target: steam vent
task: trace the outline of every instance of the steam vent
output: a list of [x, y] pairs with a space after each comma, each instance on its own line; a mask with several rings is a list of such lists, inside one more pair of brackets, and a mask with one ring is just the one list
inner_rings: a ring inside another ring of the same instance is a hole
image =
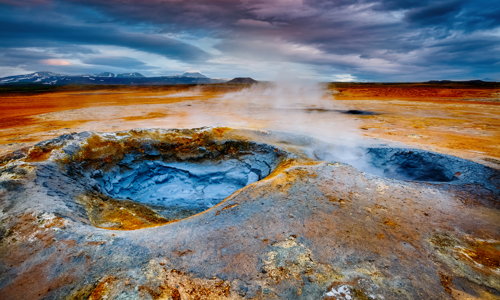
[[0, 299], [382, 299], [463, 299], [464, 292], [479, 299], [500, 299], [500, 171], [463, 159], [422, 150], [378, 145], [359, 149], [356, 159], [344, 161], [338, 153], [353, 150], [341, 145], [331, 145], [312, 138], [283, 133], [219, 128], [201, 128], [188, 130], [140, 129], [111, 133], [87, 132], [64, 135], [0, 159]]

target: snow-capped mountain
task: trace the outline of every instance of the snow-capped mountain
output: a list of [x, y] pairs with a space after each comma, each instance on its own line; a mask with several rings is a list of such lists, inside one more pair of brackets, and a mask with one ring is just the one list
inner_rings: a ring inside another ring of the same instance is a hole
[[142, 78], [146, 77], [141, 74], [136, 72], [132, 73], [127, 73], [117, 74], [116, 77], [119, 78]]
[[50, 72], [41, 71], [29, 74], [0, 78], [0, 85], [11, 84], [33, 84], [56, 85], [82, 84], [99, 85], [109, 84], [112, 85], [150, 85], [173, 84], [187, 84], [220, 83], [227, 81], [222, 79], [211, 79], [198, 72], [187, 72], [182, 75], [173, 76], [151, 77], [146, 77], [139, 73], [135, 72], [118, 74], [107, 72], [96, 74], [75, 75], [71, 76], [58, 74]]
[[144, 78], [145, 76], [141, 74], [136, 72], [132, 73], [124, 73], [118, 74], [107, 72], [102, 72], [104, 73], [94, 74], [90, 74], [82, 75], [82, 77], [97, 77], [116, 78]]
[[181, 77], [185, 77], [198, 78], [209, 78], [199, 72], [186, 72], [182, 74]]
[[45, 82], [50, 81], [57, 80], [65, 76], [58, 74], [50, 72], [42, 71], [41, 72], [37, 72], [29, 74], [23, 75], [12, 76], [1, 78], [0, 79], [0, 84], [15, 83], [30, 83]]
[[102, 73], [93, 75], [96, 77], [116, 77], [116, 74], [108, 72], [104, 72]]

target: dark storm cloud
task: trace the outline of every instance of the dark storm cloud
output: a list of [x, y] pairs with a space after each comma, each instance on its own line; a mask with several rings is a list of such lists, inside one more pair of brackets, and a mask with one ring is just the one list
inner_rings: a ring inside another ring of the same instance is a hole
[[43, 4], [47, 4], [50, 2], [47, 0], [0, 0], [0, 4], [4, 4], [16, 6], [27, 6]]
[[375, 10], [386, 11], [393, 11], [407, 9], [411, 9], [420, 7], [424, 7], [428, 5], [430, 1], [426, 0], [408, 0], [404, 1], [398, 0], [383, 0], [385, 1], [380, 1], [374, 2], [374, 8]]
[[48, 51], [36, 51], [28, 49], [17, 48], [13, 49], [5, 48], [0, 48], [0, 66], [5, 67], [21, 67], [31, 71], [43, 70], [57, 73], [68, 74], [101, 73], [104, 69], [96, 66], [79, 66], [68, 64], [57, 65], [57, 63], [68, 63], [68, 61], [60, 58], [57, 54], [53, 54]]
[[[0, 48], [0, 66], [7, 67], [24, 67], [32, 71], [41, 70], [65, 74], [70, 74], [99, 73], [105, 71], [122, 71], [126, 68], [142, 69], [150, 69], [155, 67], [148, 66], [141, 62], [130, 58], [124, 58], [116, 57], [110, 58], [96, 57], [94, 58], [83, 56], [88, 66], [70, 64], [70, 60], [80, 56], [77, 50], [81, 50], [84, 55], [90, 53], [82, 47], [71, 47], [69, 48], [64, 48], [64, 53], [69, 55], [60, 56], [58, 51], [49, 50], [45, 51], [16, 48], [11, 49], [7, 48]], [[70, 51], [74, 51], [69, 54], [65, 52]], [[93, 50], [91, 54], [97, 54]], [[109, 69], [109, 66], [117, 68]]]
[[406, 13], [405, 17], [405, 21], [412, 23], [418, 23], [424, 25], [430, 25], [443, 23], [450, 22], [450, 19], [454, 18], [462, 9], [462, 5], [464, 1], [460, 0], [458, 1], [454, 1], [436, 2], [424, 7], [415, 8]]
[[[411, 78], [412, 74], [435, 71], [438, 66], [443, 72], [464, 71], [458, 77], [466, 78], [486, 74], [490, 77], [498, 73], [499, 51], [500, 2], [496, 0], [475, 1], [471, 0], [309, 0], [194, 0], [188, 1], [166, 0], [25, 0], [19, 1], [1, 0], [3, 11], [0, 15], [0, 44], [6, 48], [49, 47], [54, 50], [46, 55], [68, 55], [61, 48], [82, 47], [74, 57], [87, 64], [136, 69], [151, 68], [135, 58], [119, 57], [112, 59], [99, 59], [96, 53], [83, 53], [91, 45], [119, 46], [159, 55], [195, 66], [205, 65], [215, 68], [221, 58], [245, 65], [248, 61], [289, 62], [311, 65], [321, 74], [332, 72], [345, 72], [359, 77], [380, 80], [393, 80], [399, 78]], [[209, 54], [207, 49], [183, 42], [190, 39], [194, 41], [206, 37], [218, 40], [211, 48], [219, 50], [220, 54]], [[181, 41], [178, 36], [187, 37]]]
[[426, 63], [434, 65], [465, 66], [473, 66], [477, 68], [489, 68], [500, 61], [500, 38], [490, 40], [474, 38], [469, 37], [449, 42], [442, 42], [434, 44], [433, 46], [429, 48], [429, 54], [424, 56]]
[[60, 46], [56, 48], [46, 50], [50, 53], [59, 54], [71, 55], [71, 56], [83, 54], [84, 55], [93, 54], [97, 54], [101, 53], [98, 50], [89, 48], [84, 46], [70, 45], [66, 46]]
[[15, 67], [20, 65], [29, 64], [38, 64], [40, 61], [48, 59], [54, 59], [54, 56], [44, 52], [32, 51], [24, 49], [18, 49], [0, 48], [0, 66], [11, 67]]
[[[136, 0], [112, 0], [108, 1], [94, 0], [68, 0], [64, 2], [89, 6], [106, 12], [116, 20], [148, 22], [167, 25], [185, 29], [199, 29], [203, 30], [232, 28], [236, 21], [242, 19], [255, 19], [268, 22], [277, 21], [287, 22], [285, 21], [299, 22], [303, 20], [314, 23], [318, 17], [326, 14], [331, 11], [348, 8], [355, 11], [361, 7], [369, 5], [369, 9], [375, 12], [382, 12], [405, 11], [405, 21], [412, 23], [417, 22], [432, 21], [422, 25], [429, 26], [438, 21], [447, 21], [461, 13], [460, 17], [457, 21], [480, 18], [486, 21], [484, 26], [494, 26], [500, 17], [496, 13], [500, 8], [497, 0], [485, 0], [481, 1], [467, 0], [408, 0], [404, 1], [396, 0], [341, 0], [337, 1], [325, 0], [315, 0], [293, 1], [281, 0], [273, 1], [253, 0], [249, 1], [219, 0], [208, 1], [204, 0], [178, 1], [152, 0], [148, 1]], [[452, 26], [456, 25], [451, 21], [448, 25]]]
[[183, 1], [155, 0], [143, 1], [131, 0], [133, 1], [115, 0], [106, 1], [94, 0], [67, 0], [66, 3], [71, 3], [93, 8], [99, 11], [106, 12], [114, 21], [129, 22], [145, 22], [165, 25], [182, 30], [201, 30], [224, 29], [228, 24], [232, 24], [239, 19], [250, 16], [249, 12], [242, 6], [243, 1], [221, 0], [203, 1], [205, 0]]
[[154, 69], [159, 67], [149, 66], [143, 62], [133, 58], [125, 57], [118, 57], [100, 56], [95, 57], [90, 57], [82, 59], [85, 64], [94, 65], [109, 66], [126, 69], [133, 70], [141, 70]]
[[201, 61], [206, 59], [210, 56], [198, 48], [160, 35], [125, 32], [120, 31], [108, 26], [69, 25], [48, 21], [40, 22], [25, 20], [20, 21], [10, 18], [1, 18], [0, 23], [1, 33], [0, 31], [0, 38], [4, 47], [42, 47], [65, 46], [65, 44], [98, 45], [108, 45], [126, 47], [138, 50], [161, 55], [169, 58], [187, 61]]

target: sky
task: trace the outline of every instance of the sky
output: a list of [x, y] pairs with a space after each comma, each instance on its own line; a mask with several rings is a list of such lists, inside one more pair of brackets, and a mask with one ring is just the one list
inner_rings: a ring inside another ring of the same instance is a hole
[[293, 74], [299, 78], [321, 81], [359, 81], [400, 82], [438, 80], [500, 79], [500, 0], [494, 0], [210, 0], [0, 0], [0, 77], [23, 74], [38, 71], [49, 71], [68, 75], [91, 74], [107, 71], [116, 73], [139, 72], [146, 76], [162, 76], [177, 75], [187, 71], [198, 71], [213, 78], [251, 77], [258, 80], [276, 80], [283, 74]]

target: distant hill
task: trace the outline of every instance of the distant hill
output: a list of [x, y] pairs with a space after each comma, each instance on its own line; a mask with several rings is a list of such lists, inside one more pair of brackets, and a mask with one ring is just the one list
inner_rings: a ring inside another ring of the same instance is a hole
[[495, 81], [493, 80], [466, 80], [462, 81], [444, 80], [429, 80], [431, 81], [427, 81], [427, 83], [464, 83], [469, 84], [467, 83], [474, 84], [478, 84], [485, 83], [489, 81]]
[[63, 75], [58, 74], [50, 72], [42, 71], [41, 72], [37, 72], [29, 74], [24, 75], [12, 76], [8, 77], [0, 78], [0, 84], [4, 84], [21, 82], [30, 83], [37, 83], [48, 82], [52, 81], [56, 78], [62, 77]]
[[251, 78], [247, 77], [238, 77], [226, 82], [228, 84], [254, 84], [259, 82]]
[[71, 76], [42, 71], [29, 74], [0, 78], [0, 85], [38, 84], [49, 85], [137, 85], [160, 85], [183, 84], [197, 84], [222, 83], [226, 81], [222, 79], [215, 79], [209, 78], [198, 72], [187, 72], [182, 75], [172, 76], [150, 77], [146, 77], [137, 72], [116, 74], [107, 72], [97, 74], [75, 75]]

